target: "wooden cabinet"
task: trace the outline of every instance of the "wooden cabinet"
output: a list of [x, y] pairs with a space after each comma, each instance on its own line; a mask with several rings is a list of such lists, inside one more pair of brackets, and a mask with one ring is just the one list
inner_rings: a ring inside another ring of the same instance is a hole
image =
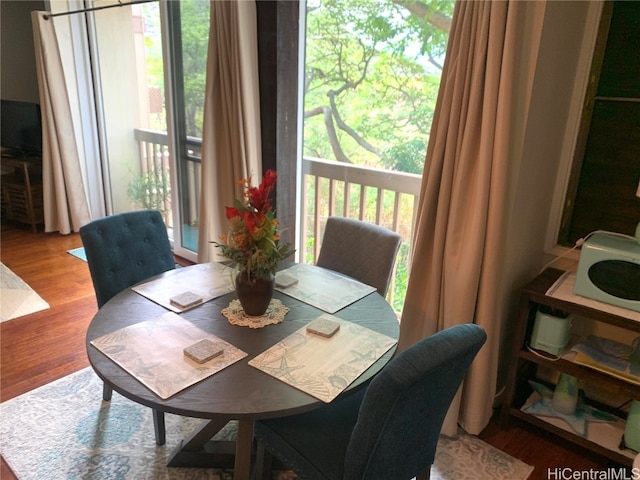
[[3, 172], [1, 186], [3, 215], [6, 219], [29, 224], [34, 232], [38, 231], [36, 227], [44, 221], [43, 197], [41, 167], [41, 158], [30, 158], [20, 159], [3, 157], [1, 161]]
[[633, 235], [640, 216], [640, 202], [635, 194], [640, 174], [640, 57], [637, 46], [640, 30], [640, 2], [617, 0], [604, 3], [584, 105], [582, 119], [577, 140], [558, 241], [564, 245], [573, 246], [578, 239], [595, 230], [606, 230]]
[[[547, 269], [527, 285], [522, 291], [518, 309], [515, 334], [501, 414], [501, 422], [506, 425], [511, 418], [515, 417], [549, 431], [563, 438], [604, 456], [624, 466], [631, 467], [635, 455], [632, 451], [619, 449], [624, 423], [618, 435], [614, 433], [608, 441], [581, 436], [571, 430], [559, 427], [547, 418], [526, 413], [521, 409], [530, 398], [533, 392], [529, 381], [533, 380], [544, 385], [546, 380], [540, 378], [540, 372], [547, 371], [567, 373], [578, 378], [580, 382], [587, 382], [591, 385], [595, 385], [603, 392], [628, 399], [640, 399], [640, 385], [566, 359], [566, 356], [555, 358], [550, 355], [539, 355], [527, 347], [534, 324], [536, 313], [541, 307], [576, 315], [577, 320], [581, 318], [617, 327], [629, 332], [629, 344], [633, 338], [640, 336], [640, 321], [547, 295], [548, 291], [564, 272], [554, 269]], [[610, 406], [585, 397], [585, 403], [618, 416], [623, 420], [626, 414]], [[547, 383], [552, 389], [554, 384]]]

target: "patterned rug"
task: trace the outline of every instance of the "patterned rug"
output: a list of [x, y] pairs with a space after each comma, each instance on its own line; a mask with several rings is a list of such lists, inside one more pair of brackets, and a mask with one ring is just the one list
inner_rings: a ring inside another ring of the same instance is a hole
[[[171, 452], [202, 420], [166, 414], [167, 445], [155, 446], [151, 409], [136, 404], [114, 392], [112, 402], [102, 402], [102, 381], [88, 368], [0, 404], [0, 452], [20, 480], [61, 479], [123, 480], [128, 479], [152, 479], [185, 480], [195, 479], [232, 480], [232, 470], [166, 468], [166, 463]], [[533, 468], [472, 436], [441, 437], [431, 476], [431, 480], [526, 480]], [[296, 475], [291, 472], [277, 472], [273, 477], [282, 480], [294, 480]], [[218, 436], [227, 439], [234, 436], [234, 425], [229, 425]]]
[[0, 263], [0, 322], [12, 319], [49, 308], [49, 304], [45, 301], [27, 284], [4, 264]]

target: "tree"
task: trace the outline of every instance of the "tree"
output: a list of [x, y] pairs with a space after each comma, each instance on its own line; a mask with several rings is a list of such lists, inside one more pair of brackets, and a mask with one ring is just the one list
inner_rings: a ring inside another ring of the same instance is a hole
[[452, 0], [434, 0], [427, 3], [407, 0], [326, 0], [308, 8], [305, 80], [305, 120], [304, 147], [307, 155], [347, 162], [420, 173], [423, 161], [438, 90], [439, 80], [454, 4]]
[[209, 19], [210, 11], [209, 3], [201, 0], [181, 0], [180, 5], [182, 26], [181, 27], [182, 60], [184, 89], [186, 135], [202, 138], [203, 111], [205, 92], [208, 44], [210, 23]]

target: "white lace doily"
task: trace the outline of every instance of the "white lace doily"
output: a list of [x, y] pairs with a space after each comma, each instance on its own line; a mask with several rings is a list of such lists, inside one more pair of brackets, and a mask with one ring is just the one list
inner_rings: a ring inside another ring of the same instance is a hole
[[265, 313], [261, 316], [250, 316], [245, 313], [238, 298], [231, 301], [228, 307], [223, 309], [222, 313], [232, 325], [245, 326], [252, 328], [260, 328], [268, 325], [277, 324], [283, 321], [284, 317], [291, 310], [278, 299], [272, 299]]

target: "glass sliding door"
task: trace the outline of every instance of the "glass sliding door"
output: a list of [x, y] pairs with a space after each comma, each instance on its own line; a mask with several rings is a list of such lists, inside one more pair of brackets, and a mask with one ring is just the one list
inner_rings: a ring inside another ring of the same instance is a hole
[[[202, 122], [209, 26], [209, 0], [184, 0], [180, 2], [151, 2], [104, 9], [90, 14], [89, 42], [91, 46], [98, 121], [101, 143], [106, 210], [109, 214], [138, 209], [157, 209], [163, 213], [176, 254], [193, 261], [197, 257], [198, 237]], [[93, 6], [102, 6], [116, 3], [111, 0], [107, 2], [94, 2]]]
[[210, 5], [208, 1], [198, 0], [185, 0], [178, 2], [166, 2], [167, 53], [170, 66], [167, 70], [169, 79], [171, 104], [171, 129], [173, 133], [175, 153], [175, 180], [177, 188], [174, 200], [178, 203], [174, 213], [176, 224], [181, 227], [174, 232], [176, 243], [175, 248], [183, 250], [189, 259], [189, 252], [197, 252], [198, 246], [199, 207], [200, 191], [202, 134], [207, 55], [209, 32], [209, 17]]
[[[91, 14], [93, 28], [90, 33], [90, 42], [92, 46], [94, 81], [106, 187], [108, 202], [107, 211], [115, 213], [139, 209], [156, 209], [161, 211], [170, 230], [173, 226], [171, 192], [170, 155], [167, 139], [167, 120], [164, 105], [164, 86], [163, 59], [160, 14], [158, 1], [143, 4], [122, 6], [101, 10]], [[114, 2], [95, 2], [96, 7]]]

